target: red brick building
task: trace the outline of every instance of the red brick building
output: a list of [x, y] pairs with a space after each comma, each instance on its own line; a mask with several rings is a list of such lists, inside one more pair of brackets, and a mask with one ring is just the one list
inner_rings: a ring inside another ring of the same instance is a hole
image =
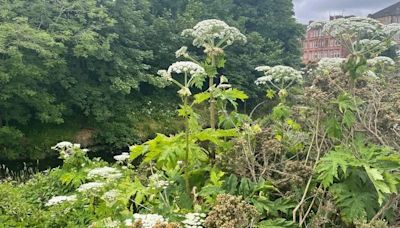
[[[328, 35], [322, 33], [321, 29], [313, 29], [308, 31], [307, 32], [302, 42], [303, 48], [303, 63], [307, 64], [311, 62], [316, 62], [323, 58], [333, 58], [338, 57], [345, 58], [348, 54], [347, 50], [336, 40], [332, 37]], [[331, 16], [329, 20], [334, 20], [343, 16]]]

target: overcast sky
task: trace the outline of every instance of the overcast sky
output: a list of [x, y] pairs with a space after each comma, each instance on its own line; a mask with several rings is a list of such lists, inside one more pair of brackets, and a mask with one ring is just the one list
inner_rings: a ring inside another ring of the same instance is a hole
[[398, 0], [293, 0], [295, 7], [295, 15], [299, 22], [306, 24], [311, 20], [327, 20], [329, 17], [329, 15], [349, 15], [366, 16], [369, 14], [374, 13], [395, 3], [400, 1]]

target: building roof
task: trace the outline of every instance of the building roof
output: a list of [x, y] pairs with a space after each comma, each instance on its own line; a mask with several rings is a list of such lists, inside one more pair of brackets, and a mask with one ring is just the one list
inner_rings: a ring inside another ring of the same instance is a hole
[[400, 0], [399, 2], [392, 5], [375, 13], [371, 15], [371, 17], [376, 19], [377, 18], [381, 18], [389, 16], [400, 16]]

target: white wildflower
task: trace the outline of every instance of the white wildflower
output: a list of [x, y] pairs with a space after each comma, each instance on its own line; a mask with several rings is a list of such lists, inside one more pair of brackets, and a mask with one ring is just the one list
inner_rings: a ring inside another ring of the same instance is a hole
[[264, 76], [257, 79], [255, 83], [258, 85], [261, 85], [269, 83], [282, 84], [286, 85], [289, 84], [289, 85], [294, 82], [299, 82], [303, 79], [302, 78], [301, 72], [296, 70], [291, 67], [279, 65], [278, 66], [270, 67], [269, 70], [267, 66], [258, 67], [258, 70], [263, 70], [264, 74]]
[[379, 56], [372, 59], [367, 60], [368, 65], [371, 66], [393, 66], [395, 65], [395, 61], [389, 57], [383, 56]]
[[154, 174], [149, 177], [149, 185], [157, 189], [164, 189], [168, 187], [169, 186], [169, 182], [165, 180], [162, 180], [162, 176], [158, 174]]
[[117, 179], [122, 177], [122, 174], [118, 169], [106, 166], [106, 167], [97, 168], [90, 170], [88, 174], [88, 178], [96, 178], [113, 179]]
[[260, 67], [256, 67], [255, 70], [261, 72], [269, 71], [271, 68], [270, 66], [258, 66]]
[[186, 51], [189, 49], [185, 46], [182, 47], [178, 50], [177, 50], [175, 54], [176, 54], [176, 58], [182, 57], [186, 57], [185, 58], [189, 56], [188, 52]]
[[102, 198], [103, 198], [105, 202], [106, 200], [107, 205], [112, 206], [117, 200], [117, 196], [118, 198], [119, 192], [117, 190], [113, 189], [113, 190], [108, 191], [103, 194]]
[[389, 36], [394, 36], [400, 33], [400, 23], [391, 23], [393, 24], [384, 25], [383, 29], [384, 33], [388, 35]]
[[364, 39], [354, 43], [353, 45], [357, 50], [365, 52], [365, 51], [381, 52], [385, 51], [387, 48], [387, 43], [379, 40], [373, 39], [375, 40], [366, 39]]
[[129, 153], [125, 152], [122, 153], [122, 154], [114, 156], [113, 158], [117, 161], [121, 162], [129, 160], [130, 156]]
[[324, 25], [323, 32], [330, 35], [339, 40], [344, 39], [349, 40], [347, 41], [357, 39], [361, 37], [367, 37], [376, 35], [376, 33], [382, 30], [383, 24], [376, 20], [371, 18], [365, 17], [351, 17], [349, 18], [341, 18], [333, 20], [328, 22]]
[[166, 221], [163, 217], [163, 216], [156, 214], [137, 214], [137, 213], [133, 215], [133, 219], [126, 219], [124, 223], [125, 223], [126, 226], [132, 226], [135, 222], [140, 221], [141, 221], [142, 225], [143, 228], [151, 228], [158, 223], [163, 223]]
[[217, 88], [222, 89], [228, 89], [232, 87], [232, 85], [230, 84], [219, 84], [217, 87]]
[[272, 76], [261, 76], [263, 77], [259, 77], [255, 82], [256, 85], [265, 85], [272, 81], [273, 80]]
[[159, 75], [163, 78], [168, 81], [172, 81], [172, 77], [170, 73], [169, 73], [165, 70], [160, 70], [156, 73]]
[[223, 75], [220, 77], [220, 83], [228, 83], [228, 78]]
[[318, 67], [316, 68], [316, 72], [320, 74], [326, 75], [328, 74], [342, 72], [342, 66], [346, 59], [344, 58], [322, 58], [318, 63]]
[[323, 29], [324, 25], [328, 22], [324, 21], [317, 21], [310, 23], [307, 28], [307, 31], [314, 30], [316, 30]]
[[[63, 142], [59, 142], [59, 143], [52, 147], [50, 148], [53, 150], [59, 151], [61, 159], [67, 159], [73, 155], [74, 154], [74, 150], [79, 149], [80, 149], [81, 144], [74, 144], [70, 142], [64, 141]], [[83, 150], [83, 152], [87, 152], [85, 151]]]
[[64, 202], [71, 202], [76, 201], [77, 198], [76, 195], [72, 195], [68, 196], [55, 196], [50, 199], [45, 205], [46, 206], [51, 206], [60, 204]]
[[124, 222], [125, 226], [128, 226], [129, 227], [133, 225], [133, 219], [126, 219]]
[[102, 188], [105, 184], [102, 182], [91, 182], [83, 184], [76, 190], [79, 192], [85, 192], [89, 191], [98, 190]]
[[197, 64], [193, 62], [187, 61], [182, 61], [174, 63], [168, 68], [168, 69], [167, 73], [170, 75], [173, 73], [179, 73], [177, 74], [186, 73], [193, 75], [194, 76], [200, 75], [204, 75], [205, 73], [205, 72], [204, 68]]
[[181, 222], [183, 223], [185, 228], [202, 228], [205, 220], [206, 214], [202, 213], [189, 213], [185, 215], [185, 219]]
[[61, 150], [65, 150], [73, 148], [74, 143], [73, 145], [71, 142], [63, 141], [64, 142], [60, 142], [55, 145], [56, 146], [51, 147], [51, 149], [60, 151]]
[[179, 89], [177, 93], [181, 96], [184, 97], [189, 96], [193, 95], [192, 94], [189, 88], [185, 87], [181, 88], [180, 91]]
[[378, 77], [375, 72], [374, 72], [370, 70], [368, 70], [365, 74], [366, 77], [377, 78], [378, 78]]
[[246, 38], [237, 28], [231, 27], [224, 22], [220, 20], [214, 19], [205, 20], [200, 22], [193, 27], [193, 29], [187, 29], [182, 32], [182, 36], [194, 37], [193, 45], [198, 47], [203, 46], [203, 47], [208, 46], [215, 46], [209, 42], [213, 42], [213, 40], [215, 44], [221, 43], [222, 46], [224, 42], [226, 46], [232, 45], [235, 41], [247, 42]]

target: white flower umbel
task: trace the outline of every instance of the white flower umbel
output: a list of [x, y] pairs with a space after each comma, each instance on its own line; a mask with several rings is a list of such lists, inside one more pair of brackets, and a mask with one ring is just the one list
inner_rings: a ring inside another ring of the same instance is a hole
[[106, 166], [106, 167], [97, 168], [90, 170], [88, 174], [88, 178], [92, 178], [92, 179], [96, 178], [111, 179], [117, 179], [122, 177], [122, 174], [118, 169]]
[[301, 72], [296, 70], [291, 67], [279, 65], [274, 67], [262, 66], [258, 67], [255, 69], [264, 73], [264, 76], [257, 79], [255, 82], [258, 85], [263, 85], [270, 84], [272, 85], [279, 90], [285, 89], [286, 88], [290, 86], [295, 82], [299, 82], [303, 79], [302, 78]]
[[325, 22], [314, 22], [309, 25], [308, 29], [322, 29], [322, 32], [333, 37], [341, 43], [351, 54], [364, 54], [369, 52], [380, 53], [384, 51], [394, 44], [389, 42], [396, 35], [400, 33], [400, 24], [396, 23], [387, 25], [383, 25], [380, 21], [366, 17], [351, 17], [349, 18], [341, 18]]
[[386, 35], [387, 33], [387, 35], [392, 37], [399, 34], [400, 32], [400, 23], [391, 23], [393, 24], [384, 25], [383, 30]]
[[130, 156], [129, 153], [125, 152], [119, 155], [117, 155], [113, 157], [116, 161], [121, 162], [123, 162], [129, 160]]
[[389, 57], [383, 56], [379, 56], [372, 59], [367, 60], [368, 65], [371, 66], [393, 66], [395, 65], [395, 61]]
[[237, 28], [229, 26], [224, 22], [220, 20], [214, 19], [210, 19], [202, 21], [197, 24], [191, 29], [187, 29], [182, 32], [182, 36], [190, 37], [194, 38], [193, 45], [199, 47], [219, 47], [224, 48], [231, 45], [236, 41], [243, 42], [247, 42], [246, 36], [243, 35]]
[[193, 62], [189, 61], [180, 61], [175, 63], [174, 63], [169, 67], [167, 72], [170, 74], [175, 73], [179, 74], [184, 73], [186, 73], [192, 75], [204, 75], [205, 73], [205, 72], [204, 68], [197, 64]]
[[83, 184], [76, 190], [79, 192], [80, 192], [97, 191], [101, 189], [105, 184], [106, 183], [100, 182], [90, 182], [88, 183]]
[[[370, 39], [362, 39], [362, 40], [354, 42], [353, 45], [354, 50], [359, 53], [379, 53], [383, 52], [388, 48], [388, 44], [385, 42], [380, 41], [382, 40]], [[396, 44], [391, 44], [394, 45]]]
[[162, 180], [162, 176], [158, 174], [154, 174], [149, 177], [149, 183], [150, 187], [152, 187], [158, 189], [165, 189], [169, 186], [169, 182], [165, 180]]
[[176, 53], [176, 58], [183, 57], [188, 57], [189, 55], [187, 50], [189, 49], [185, 46], [181, 47], [178, 51], [176, 51], [175, 55]]
[[324, 25], [323, 32], [330, 35], [339, 40], [344, 39], [351, 39], [363, 37], [371, 37], [375, 36], [377, 32], [381, 31], [383, 27], [383, 24], [377, 20], [371, 18], [365, 17], [352, 17], [348, 18], [341, 18], [334, 20], [329, 21]]
[[[74, 144], [70, 142], [64, 141], [56, 144], [56, 145], [50, 148], [53, 150], [55, 150], [59, 152], [62, 159], [67, 159], [71, 157], [74, 153], [74, 150], [79, 149], [80, 149], [80, 144]], [[85, 152], [84, 150], [83, 152]]]
[[77, 199], [76, 195], [72, 195], [68, 196], [55, 196], [50, 199], [45, 205], [46, 206], [51, 206], [60, 204], [64, 202], [73, 202], [77, 200]]
[[73, 148], [74, 143], [73, 145], [71, 142], [63, 141], [64, 142], [60, 142], [55, 145], [56, 146], [51, 147], [52, 150], [56, 150], [58, 151], [65, 150]]
[[127, 226], [131, 226], [136, 222], [141, 221], [142, 225], [143, 228], [151, 228], [158, 223], [163, 223], [165, 222], [165, 218], [164, 220], [163, 216], [156, 214], [137, 214], [137, 213], [133, 215], [133, 219], [126, 219], [125, 221], [125, 225]]
[[318, 63], [318, 65], [316, 69], [316, 71], [318, 74], [327, 75], [333, 73], [338, 73], [342, 72], [342, 66], [344, 63], [346, 59], [344, 58], [322, 58]]
[[206, 214], [202, 213], [189, 213], [185, 215], [185, 219], [181, 222], [183, 223], [185, 228], [203, 228], [203, 225], [205, 220]]
[[108, 191], [104, 193], [102, 197], [105, 202], [106, 202], [108, 206], [110, 206], [114, 205], [117, 200], [117, 199], [119, 195], [119, 194], [118, 190], [113, 189], [113, 190]]
[[315, 21], [311, 23], [310, 23], [307, 28], [307, 31], [314, 30], [322, 30], [325, 25], [328, 22], [324, 21]]
[[[180, 89], [177, 93], [182, 97], [187, 97], [191, 95], [192, 94], [189, 88], [193, 85], [193, 84], [199, 77], [203, 77], [207, 75], [206, 74], [205, 69], [196, 63], [189, 61], [180, 61], [175, 63], [174, 63], [169, 67], [167, 71], [166, 70], [162, 70], [158, 71], [158, 74], [165, 79], [174, 83], [180, 87]], [[174, 74], [184, 74], [185, 79], [183, 84], [176, 80], [171, 76]]]

